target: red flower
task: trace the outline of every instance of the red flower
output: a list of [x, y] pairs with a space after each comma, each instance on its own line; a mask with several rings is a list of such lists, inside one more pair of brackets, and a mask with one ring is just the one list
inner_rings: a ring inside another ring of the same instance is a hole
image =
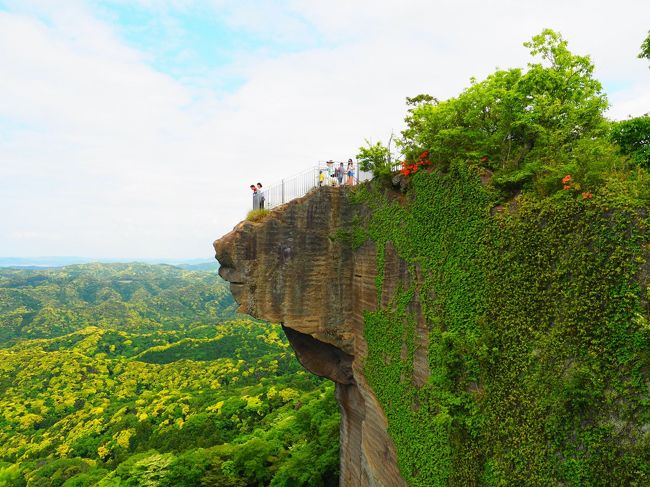
[[486, 162], [489, 159], [487, 155], [485, 155], [480, 158], [481, 163], [482, 162]]
[[570, 182], [572, 178], [571, 177], [570, 175], [566, 175], [562, 180], [562, 183], [566, 185]]
[[567, 190], [572, 188], [571, 187], [570, 185], [564, 185], [563, 190]]
[[593, 196], [594, 195], [590, 192], [582, 192], [581, 194], [584, 200], [585, 199], [591, 199]]

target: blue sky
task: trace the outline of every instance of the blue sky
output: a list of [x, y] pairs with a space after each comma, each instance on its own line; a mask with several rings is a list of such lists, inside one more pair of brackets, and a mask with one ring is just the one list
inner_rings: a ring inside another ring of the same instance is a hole
[[[190, 6], [173, 5], [163, 8], [147, 6], [133, 2], [94, 2], [93, 7], [100, 19], [117, 26], [118, 35], [128, 44], [146, 54], [146, 61], [155, 69], [165, 73], [185, 83], [195, 83], [210, 77], [216, 90], [233, 91], [245, 82], [244, 78], [224, 72], [223, 68], [236, 62], [238, 57], [243, 54], [258, 53], [270, 58], [284, 54], [317, 47], [322, 42], [315, 30], [302, 19], [294, 16], [295, 20], [305, 26], [305, 33], [310, 33], [299, 38], [279, 38], [268, 33], [230, 24], [227, 19], [227, 12], [223, 12], [206, 2], [197, 2]], [[220, 76], [209, 76], [215, 72], [219, 72]]]
[[306, 0], [109, 0], [0, 0], [0, 213], [0, 256], [72, 255], [99, 257], [181, 258], [212, 257], [211, 242], [243, 219], [250, 203], [247, 185], [260, 179], [267, 185], [325, 159], [348, 160], [367, 139], [380, 140], [399, 132], [405, 112], [404, 98], [426, 92], [443, 99], [459, 93], [473, 76], [481, 79], [498, 67], [525, 66], [529, 58], [522, 43], [547, 26], [562, 32], [573, 52], [591, 55], [612, 105], [609, 115], [617, 119], [650, 111], [650, 72], [646, 61], [635, 58], [649, 28], [650, 4], [645, 0], [620, 0], [612, 10], [609, 0], [584, 2], [499, 0], [491, 3], [477, 0], [330, 1]]

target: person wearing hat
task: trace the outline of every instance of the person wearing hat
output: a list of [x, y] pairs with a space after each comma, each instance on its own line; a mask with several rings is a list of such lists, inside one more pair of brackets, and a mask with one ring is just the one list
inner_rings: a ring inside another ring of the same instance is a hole
[[332, 179], [333, 177], [334, 179], [334, 167], [333, 169], [334, 161], [329, 159], [326, 163], [327, 169], [326, 185], [328, 185], [328, 186], [333, 184]]

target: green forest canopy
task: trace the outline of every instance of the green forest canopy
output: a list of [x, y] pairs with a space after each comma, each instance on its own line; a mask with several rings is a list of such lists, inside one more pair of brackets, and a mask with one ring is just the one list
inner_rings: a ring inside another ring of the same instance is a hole
[[0, 486], [163, 486], [338, 485], [338, 413], [331, 384], [306, 373], [297, 362], [279, 326], [257, 322], [236, 314], [235, 305], [225, 283], [213, 272], [192, 272], [165, 265], [115, 264], [91, 264], [38, 271], [0, 268], [0, 332], [4, 349], [0, 349]]

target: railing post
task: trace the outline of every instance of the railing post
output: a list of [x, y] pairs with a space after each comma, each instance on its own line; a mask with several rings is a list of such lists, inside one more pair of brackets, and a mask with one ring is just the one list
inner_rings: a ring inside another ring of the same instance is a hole
[[282, 204], [286, 203], [285, 202], [285, 186], [284, 179], [282, 179]]

